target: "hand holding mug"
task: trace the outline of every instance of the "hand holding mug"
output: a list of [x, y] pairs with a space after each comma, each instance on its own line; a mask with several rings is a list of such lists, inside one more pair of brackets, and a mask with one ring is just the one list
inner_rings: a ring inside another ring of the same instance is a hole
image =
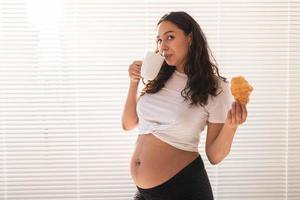
[[141, 71], [142, 61], [140, 60], [135, 60], [129, 67], [128, 71], [130, 79], [133, 82], [139, 82], [141, 78]]

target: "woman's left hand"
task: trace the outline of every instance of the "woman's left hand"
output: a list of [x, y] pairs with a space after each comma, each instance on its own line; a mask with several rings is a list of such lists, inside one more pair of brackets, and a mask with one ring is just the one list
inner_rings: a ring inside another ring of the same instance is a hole
[[238, 101], [234, 101], [232, 104], [232, 108], [228, 111], [227, 116], [227, 118], [225, 122], [226, 125], [231, 128], [237, 128], [239, 124], [240, 125], [246, 121], [247, 115], [247, 110], [246, 105], [241, 103]]

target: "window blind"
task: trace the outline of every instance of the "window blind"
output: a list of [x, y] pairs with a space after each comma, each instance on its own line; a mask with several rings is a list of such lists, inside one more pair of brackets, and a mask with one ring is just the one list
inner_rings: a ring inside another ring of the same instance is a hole
[[125, 1], [67, 0], [62, 1], [16, 0], [0, 0], [0, 200], [64, 199], [127, 200], [132, 198], [136, 188], [130, 176], [129, 162], [134, 149], [137, 130], [125, 134], [121, 127], [121, 116], [129, 84], [128, 67], [133, 60], [141, 59], [145, 51], [154, 49], [155, 27], [160, 17], [167, 12], [182, 10], [187, 12], [195, 18], [203, 30], [218, 64], [221, 74], [230, 80], [233, 76], [244, 75], [254, 88], [248, 107], [248, 120], [237, 130], [230, 154], [219, 165], [210, 165], [206, 157], [204, 149], [206, 130], [201, 134], [199, 151], [204, 161], [217, 200], [268, 200], [298, 200], [300, 196], [300, 138], [299, 134], [300, 92], [299, 44], [300, 30], [300, 0], [247, 0], [243, 1], [231, 0], [196, 1], [136, 0]]

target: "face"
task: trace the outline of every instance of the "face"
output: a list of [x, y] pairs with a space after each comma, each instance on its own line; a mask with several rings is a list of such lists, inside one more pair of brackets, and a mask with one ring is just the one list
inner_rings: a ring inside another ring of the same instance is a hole
[[191, 34], [187, 35], [188, 36], [185, 35], [183, 30], [179, 29], [176, 25], [171, 22], [167, 21], [162, 21], [157, 28], [157, 36], [156, 40], [157, 46], [158, 49], [160, 54], [165, 57], [165, 61], [166, 61], [168, 65], [176, 66], [177, 69], [183, 69], [187, 54], [188, 54], [188, 50], [191, 43]]

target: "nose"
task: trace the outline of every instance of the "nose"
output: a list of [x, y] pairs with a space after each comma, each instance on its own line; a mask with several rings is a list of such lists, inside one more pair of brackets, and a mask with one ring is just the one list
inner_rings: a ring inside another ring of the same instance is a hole
[[160, 54], [164, 53], [163, 52], [168, 50], [169, 48], [166, 42], [162, 41], [160, 46], [159, 49]]

